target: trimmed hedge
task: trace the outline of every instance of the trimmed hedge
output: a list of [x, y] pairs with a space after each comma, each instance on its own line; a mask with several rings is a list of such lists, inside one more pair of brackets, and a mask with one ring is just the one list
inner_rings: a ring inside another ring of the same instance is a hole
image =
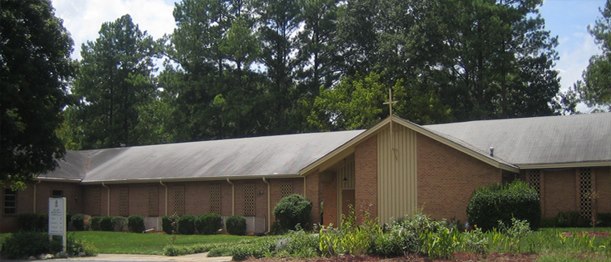
[[97, 231], [101, 230], [101, 228], [100, 224], [102, 219], [103, 218], [99, 216], [98, 216], [91, 217], [91, 219], [90, 226], [91, 230]]
[[37, 214], [29, 213], [27, 214], [21, 214], [17, 216], [18, 231], [39, 232], [46, 232], [48, 229], [48, 219], [47, 215], [43, 214]]
[[71, 226], [72, 229], [78, 231], [82, 231], [85, 229], [84, 222], [84, 215], [82, 214], [76, 214], [72, 216], [70, 221], [69, 222]]
[[228, 233], [234, 235], [245, 235], [246, 233], [246, 220], [244, 217], [240, 216], [232, 216], [227, 218], [226, 222], [225, 222], [227, 230]]
[[128, 228], [130, 232], [140, 233], [144, 232], [145, 229], [144, 220], [142, 216], [130, 216], [128, 219]]
[[541, 218], [540, 202], [538, 194], [535, 190], [526, 183], [519, 180], [517, 180], [509, 184], [488, 186], [478, 189], [474, 192], [467, 206], [467, 214], [469, 222], [473, 225], [476, 225], [484, 230], [489, 230], [498, 227], [498, 220], [502, 221], [506, 225], [511, 224], [511, 218], [526, 220], [529, 222], [532, 229], [538, 229]]
[[310, 228], [311, 221], [310, 216], [312, 208], [312, 203], [302, 196], [298, 194], [292, 194], [281, 199], [278, 203], [274, 209], [274, 214], [280, 230], [283, 231], [291, 230], [295, 230], [295, 227], [299, 224], [302, 228], [306, 229]]
[[112, 217], [108, 216], [102, 216], [101, 218], [100, 216], [100, 220], [99, 224], [100, 230], [105, 231], [113, 231], [114, 229], [113, 224]]
[[195, 232], [195, 223], [196, 217], [194, 216], [189, 215], [186, 215], [179, 217], [177, 222], [178, 228], [177, 232], [180, 234], [194, 234]]
[[114, 216], [116, 217], [112, 217], [112, 220], [113, 230], [118, 232], [127, 231], [127, 229], [128, 221], [126, 217], [118, 216]]
[[27, 258], [30, 256], [35, 256], [46, 253], [56, 253], [62, 250], [62, 246], [61, 242], [54, 240], [49, 240], [49, 236], [45, 233], [39, 232], [17, 232], [8, 237], [4, 242], [0, 251], [3, 257], [10, 259], [18, 259]]
[[198, 217], [196, 221], [195, 222], [195, 226], [199, 234], [216, 234], [219, 230], [223, 228], [223, 224], [222, 219], [220, 215], [215, 213], [209, 213], [202, 216]]
[[177, 233], [175, 229], [175, 222], [176, 222], [174, 217], [167, 216], [163, 216], [162, 219], [162, 230], [167, 234]]

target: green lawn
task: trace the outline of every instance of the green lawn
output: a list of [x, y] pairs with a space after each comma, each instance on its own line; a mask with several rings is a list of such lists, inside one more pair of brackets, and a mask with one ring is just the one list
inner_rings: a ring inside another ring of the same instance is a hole
[[[255, 238], [250, 236], [216, 235], [169, 235], [162, 233], [150, 233], [142, 234], [138, 233], [116, 232], [86, 231], [81, 232], [68, 232], [78, 239], [84, 240], [94, 245], [97, 249], [99, 253], [120, 254], [152, 254], [161, 255], [165, 246], [172, 243], [176, 245], [188, 245], [201, 244], [218, 243], [237, 242], [243, 240]], [[0, 244], [6, 238], [10, 234], [0, 234]]]

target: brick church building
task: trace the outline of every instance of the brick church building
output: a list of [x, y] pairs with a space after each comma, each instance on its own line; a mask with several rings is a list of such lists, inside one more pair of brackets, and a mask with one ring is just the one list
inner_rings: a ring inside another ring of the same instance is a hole
[[273, 208], [282, 197], [294, 193], [302, 194], [313, 203], [312, 218], [315, 223], [337, 224], [340, 217], [353, 205], [358, 212], [367, 211], [384, 222], [420, 211], [434, 218], [466, 220], [466, 205], [473, 191], [482, 186], [523, 178], [540, 193], [543, 218], [551, 218], [564, 211], [577, 211], [586, 216], [599, 213], [611, 213], [611, 112], [585, 115], [540, 117], [466, 122], [421, 126], [395, 116], [389, 117], [367, 130], [299, 134], [92, 150], [68, 151], [55, 171], [38, 176], [37, 182], [18, 192], [3, 188], [0, 198], [0, 232], [15, 230], [17, 215], [25, 213], [46, 213], [49, 196], [66, 196], [68, 213], [77, 214], [121, 216], [144, 215], [146, 227], [160, 229], [161, 216], [176, 214], [199, 215], [215, 211], [223, 216], [240, 215], [247, 217], [249, 233], [268, 232], [273, 221]]

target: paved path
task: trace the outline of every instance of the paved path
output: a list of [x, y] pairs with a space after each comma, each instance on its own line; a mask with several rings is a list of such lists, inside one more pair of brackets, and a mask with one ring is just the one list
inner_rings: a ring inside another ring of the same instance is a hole
[[125, 262], [132, 261], [137, 262], [141, 261], [172, 262], [193, 262], [197, 261], [208, 262], [220, 262], [231, 261], [232, 257], [228, 256], [224, 257], [207, 257], [207, 253], [199, 253], [201, 254], [196, 254], [181, 256], [169, 257], [171, 256], [149, 255], [138, 255], [116, 254], [99, 254], [94, 257], [82, 257], [63, 259], [41, 260], [28, 260], [31, 261], [47, 261], [51, 262], [68, 261], [78, 261], [83, 262], [90, 261], [101, 262], [99, 261], [116, 262]]

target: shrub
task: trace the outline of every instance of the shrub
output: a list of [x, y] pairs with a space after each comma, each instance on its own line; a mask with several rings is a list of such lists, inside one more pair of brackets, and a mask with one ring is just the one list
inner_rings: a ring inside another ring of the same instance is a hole
[[244, 217], [240, 216], [232, 216], [228, 218], [227, 217], [226, 224], [225, 222], [228, 234], [236, 235], [245, 235], [246, 233], [246, 220]]
[[559, 227], [585, 227], [589, 226], [590, 222], [590, 218], [586, 218], [582, 216], [579, 212], [574, 211], [570, 211], [568, 212], [560, 212], [557, 214], [555, 224]]
[[274, 214], [279, 225], [281, 230], [285, 231], [290, 230], [295, 230], [295, 226], [299, 224], [303, 228], [310, 229], [310, 218], [312, 207], [312, 203], [302, 196], [297, 194], [292, 194], [281, 199], [278, 203], [274, 209]]
[[316, 257], [320, 255], [318, 251], [319, 245], [319, 239], [318, 235], [314, 234], [310, 234], [302, 230], [292, 231], [285, 235], [286, 237], [279, 240], [275, 243], [275, 251], [277, 252], [277, 256], [283, 257], [306, 258], [311, 258]]
[[97, 231], [101, 230], [100, 221], [101, 223], [102, 217], [99, 216], [95, 216], [91, 218], [91, 222], [90, 225], [91, 230]]
[[48, 228], [48, 219], [46, 215], [42, 214], [35, 214], [32, 213], [28, 214], [20, 214], [17, 219], [18, 225], [18, 231], [41, 232], [46, 232]]
[[198, 217], [195, 223], [197, 230], [200, 234], [213, 234], [217, 233], [219, 229], [222, 229], [223, 225], [221, 216], [215, 213], [211, 213]]
[[181, 234], [194, 234], [195, 232], [195, 222], [196, 218], [193, 216], [189, 215], [185, 215], [178, 218], [177, 225], [178, 233]]
[[100, 230], [105, 231], [113, 231], [113, 224], [112, 217], [108, 216], [104, 216], [100, 217], [100, 223], [99, 221]]
[[112, 226], [114, 231], [118, 231], [119, 232], [123, 231], [127, 231], [127, 222], [128, 222], [126, 217], [118, 216], [114, 216], [116, 217], [112, 217], [111, 222], [112, 220]]
[[67, 235], [66, 251], [67, 255], [72, 257], [77, 256], [81, 257], [82, 256], [95, 256], [97, 253], [97, 249], [91, 244], [85, 241], [79, 240], [80, 239], [75, 239], [72, 234]]
[[84, 229], [84, 215], [82, 214], [76, 214], [71, 216], [70, 224], [72, 229], [78, 231], [83, 231]]
[[382, 233], [382, 230], [377, 221], [370, 219], [368, 214], [366, 213], [364, 220], [359, 226], [356, 222], [356, 218], [353, 210], [351, 210], [350, 214], [342, 218], [340, 229], [326, 228], [322, 227], [319, 233], [319, 247], [322, 253], [326, 255], [339, 255], [343, 254], [360, 255], [368, 253], [373, 253], [376, 249], [375, 244], [377, 238], [381, 237]]
[[55, 253], [61, 251], [61, 243], [52, 244], [47, 234], [40, 232], [19, 232], [10, 235], [5, 241], [0, 252], [4, 257], [11, 259], [17, 259], [26, 258], [30, 256], [36, 256], [45, 253]]
[[162, 219], [162, 230], [167, 234], [171, 234], [176, 233], [176, 218], [178, 217], [172, 216], [163, 216]]
[[598, 226], [605, 227], [611, 227], [611, 213], [599, 213], [597, 214]]
[[510, 224], [512, 218], [528, 221], [533, 229], [538, 228], [541, 216], [540, 205], [538, 194], [535, 190], [522, 181], [517, 180], [509, 184], [488, 186], [478, 189], [474, 192], [468, 204], [467, 211], [468, 219], [471, 224], [476, 225], [484, 230], [489, 230], [498, 226], [498, 220], [506, 224]]
[[130, 232], [142, 233], [145, 229], [144, 220], [142, 216], [130, 216], [128, 219], [128, 228]]

